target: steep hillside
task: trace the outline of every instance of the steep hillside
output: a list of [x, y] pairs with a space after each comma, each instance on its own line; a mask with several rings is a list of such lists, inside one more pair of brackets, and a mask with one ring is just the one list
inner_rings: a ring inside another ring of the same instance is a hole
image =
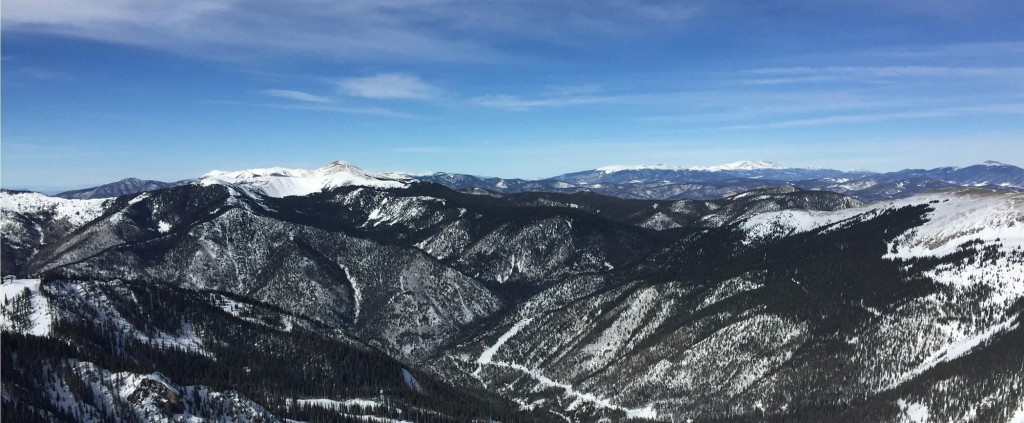
[[605, 276], [623, 281], [615, 285], [595, 278], [579, 278], [541, 293], [518, 306], [487, 334], [466, 342], [434, 363], [435, 368], [461, 383], [489, 388], [524, 404], [558, 409], [565, 413], [608, 410], [636, 416], [726, 420], [896, 421], [909, 409], [928, 413], [938, 421], [1004, 421], [1021, 406], [1020, 313], [1024, 304], [1024, 196], [968, 190], [945, 193], [831, 213], [779, 212], [756, 216], [738, 224], [690, 235], [635, 267]]
[[458, 421], [477, 416], [508, 421], [626, 419], [734, 421], [895, 421], [927, 413], [933, 420], [1002, 421], [1019, 414], [1024, 370], [1020, 369], [1020, 316], [1024, 303], [1024, 195], [983, 189], [949, 190], [869, 205], [841, 194], [784, 187], [746, 192], [711, 201], [629, 200], [593, 194], [458, 192], [439, 185], [361, 173], [340, 165], [308, 173], [273, 171], [223, 173], [199, 183], [107, 200], [48, 200], [35, 194], [4, 193], [4, 251], [23, 251], [21, 260], [2, 271], [28, 278], [4, 284], [4, 359], [25, 371], [4, 374], [6, 411], [70, 421], [85, 419], [173, 419], [177, 416], [341, 421], [362, 414], [384, 419]]
[[[266, 304], [223, 292], [183, 289], [152, 281], [19, 280], [3, 286], [5, 322], [15, 322], [3, 330], [3, 417], [5, 421], [112, 422], [157, 421], [365, 421], [463, 421], [482, 418], [509, 421], [549, 421], [550, 414], [523, 412], [497, 397], [457, 388], [385, 355], [340, 330]], [[24, 330], [25, 315], [46, 316], [45, 330], [38, 330], [38, 318]]]

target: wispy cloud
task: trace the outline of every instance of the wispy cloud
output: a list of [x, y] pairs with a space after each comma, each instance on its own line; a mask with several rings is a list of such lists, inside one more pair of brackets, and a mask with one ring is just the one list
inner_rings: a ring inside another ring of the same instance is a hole
[[828, 66], [826, 67], [799, 67], [767, 68], [751, 70], [751, 74], [764, 77], [763, 78], [746, 80], [747, 83], [768, 85], [797, 83], [843, 81], [860, 81], [869, 82], [881, 80], [890, 80], [902, 78], [1007, 78], [1024, 79], [1024, 68], [1018, 67], [958, 67], [936, 66], [886, 66], [868, 67]]
[[1000, 104], [996, 105], [969, 107], [954, 107], [907, 111], [902, 111], [882, 113], [867, 113], [823, 116], [810, 118], [785, 120], [767, 123], [730, 126], [726, 129], [790, 128], [842, 124], [871, 123], [894, 120], [934, 118], [964, 116], [984, 114], [988, 115], [995, 114], [1014, 114], [1024, 115], [1024, 104]]
[[330, 99], [322, 96], [316, 95], [301, 91], [280, 89], [269, 89], [260, 91], [262, 94], [273, 97], [312, 103], [333, 103]]
[[231, 106], [254, 107], [293, 110], [303, 110], [346, 114], [378, 116], [396, 118], [408, 119], [415, 118], [416, 116], [382, 107], [366, 106], [356, 106], [342, 105], [331, 103], [300, 102], [286, 103], [268, 103], [250, 102], [227, 100], [204, 100], [203, 103], [224, 105]]
[[527, 98], [511, 95], [488, 95], [473, 98], [472, 102], [479, 105], [496, 108], [521, 111], [539, 107], [554, 107], [593, 104], [607, 101], [607, 98], [596, 96], [575, 96], [544, 98]]
[[408, 147], [394, 148], [387, 150], [392, 152], [404, 154], [441, 154], [464, 153], [468, 151], [468, 148], [443, 147], [437, 147], [426, 146], [422, 147]]
[[995, 59], [1000, 61], [1010, 58], [1024, 59], [1024, 41], [997, 41], [995, 42], [961, 43], [953, 43], [918, 46], [882, 46], [855, 52], [843, 52], [843, 56], [849, 59], [860, 61], [866, 60], [871, 61], [879, 60], [888, 61], [932, 61], [939, 60], [962, 63], [987, 63]]
[[337, 86], [343, 93], [351, 96], [375, 99], [406, 99], [423, 100], [435, 98], [444, 93], [441, 89], [425, 82], [415, 75], [400, 73], [383, 73], [371, 76], [347, 78], [337, 81]]
[[314, 104], [309, 104], [270, 105], [270, 107], [295, 110], [303, 110], [349, 114], [369, 115], [396, 118], [409, 119], [417, 118], [411, 114], [395, 111], [387, 108], [367, 106], [346, 106], [334, 105]]
[[473, 62], [503, 60], [511, 55], [497, 41], [515, 38], [557, 44], [566, 38], [642, 32], [657, 28], [675, 28], [702, 12], [701, 2], [596, 0], [575, 0], [553, 3], [536, 0], [514, 0], [499, 2], [468, 2], [460, 0], [438, 0], [416, 1], [391, 0], [330, 2], [318, 0], [299, 0], [283, 3], [266, 0], [153, 0], [137, 2], [121, 0], [5, 0], [2, 18], [5, 31], [44, 33], [144, 46], [223, 58], [288, 54], [308, 55], [339, 60], [385, 59], [391, 61], [417, 60]]
[[605, 93], [604, 89], [599, 85], [590, 84], [586, 85], [569, 85], [549, 88], [542, 93], [531, 97], [515, 95], [502, 94], [478, 96], [470, 99], [471, 103], [482, 106], [517, 111], [523, 111], [535, 108], [576, 106], [618, 102], [627, 100], [631, 97], [651, 97], [643, 94], [632, 96]]

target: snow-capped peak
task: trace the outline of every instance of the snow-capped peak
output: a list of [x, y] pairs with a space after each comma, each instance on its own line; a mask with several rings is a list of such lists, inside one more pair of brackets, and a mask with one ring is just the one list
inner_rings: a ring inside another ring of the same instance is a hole
[[327, 189], [351, 185], [381, 188], [406, 188], [410, 181], [393, 175], [385, 175], [367, 172], [358, 167], [342, 161], [335, 161], [317, 169], [299, 169], [278, 167], [249, 169], [238, 171], [211, 171], [202, 176], [197, 183], [201, 185], [231, 185], [272, 197], [298, 196], [307, 195]]
[[653, 165], [614, 165], [597, 168], [596, 170], [606, 173], [613, 173], [621, 171], [634, 170], [687, 170], [690, 168], [660, 164], [655, 164]]
[[712, 166], [702, 167], [703, 166], [684, 167], [661, 164], [649, 165], [615, 165], [598, 168], [595, 170], [607, 173], [613, 173], [621, 171], [634, 170], [667, 170], [680, 171], [685, 170], [708, 171], [727, 171], [750, 170], [779, 169], [786, 169], [786, 167], [772, 162], [762, 161], [738, 161], [735, 162]]
[[993, 167], [1004, 166], [1008, 166], [1007, 164], [992, 160], [987, 160], [982, 163], [982, 165]]
[[772, 162], [764, 161], [745, 161], [747, 160], [706, 167], [694, 167], [690, 169], [694, 170], [717, 171], [748, 170], [782, 169], [787, 167]]

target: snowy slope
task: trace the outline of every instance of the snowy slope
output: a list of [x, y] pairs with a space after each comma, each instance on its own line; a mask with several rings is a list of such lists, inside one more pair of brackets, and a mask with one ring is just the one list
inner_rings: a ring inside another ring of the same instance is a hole
[[857, 216], [869, 217], [887, 210], [892, 210], [907, 206], [926, 204], [934, 210], [927, 213], [928, 222], [900, 236], [894, 243], [898, 252], [886, 256], [893, 258], [903, 258], [946, 255], [953, 252], [963, 243], [977, 239], [987, 242], [998, 240], [1005, 248], [1024, 247], [1024, 194], [980, 189], [961, 189], [922, 194], [903, 199], [873, 203], [869, 205], [832, 212], [793, 210], [783, 210], [755, 215], [741, 223], [740, 227], [747, 232], [748, 239], [762, 238], [771, 234], [784, 235], [808, 231], [832, 225]]
[[0, 209], [3, 217], [0, 229], [6, 232], [12, 214], [28, 214], [51, 213], [54, 219], [65, 219], [75, 226], [79, 226], [98, 217], [103, 212], [104, 199], [93, 199], [83, 200], [58, 198], [32, 192], [0, 192]]
[[39, 293], [40, 279], [21, 279], [3, 283], [0, 287], [0, 295], [3, 299], [3, 304], [0, 310], [0, 328], [21, 332], [37, 336], [46, 336], [51, 332], [52, 314], [48, 300]]
[[706, 167], [693, 167], [692, 170], [717, 171], [750, 170], [777, 169], [786, 169], [787, 167], [771, 162], [763, 161], [738, 161], [729, 163]]
[[321, 168], [309, 170], [305, 169], [293, 169], [277, 167], [234, 171], [212, 171], [202, 176], [196, 183], [204, 186], [215, 185], [228, 185], [241, 188], [249, 192], [261, 194], [272, 197], [302, 196], [333, 188], [345, 186], [362, 186], [378, 188], [406, 188], [411, 181], [393, 176], [370, 173], [345, 162], [335, 161]]
[[764, 161], [739, 161], [724, 164], [704, 167], [699, 166], [689, 167], [674, 166], [662, 164], [650, 165], [614, 165], [597, 168], [596, 170], [606, 173], [612, 173], [630, 170], [661, 170], [682, 171], [686, 170], [719, 172], [718, 171], [754, 170], [773, 169], [786, 169], [786, 167], [775, 163]]
[[108, 204], [107, 200], [76, 200], [57, 198], [31, 192], [15, 192], [1, 191], [0, 196], [0, 234], [3, 240], [3, 252], [0, 256], [0, 266], [4, 275], [24, 275], [22, 271], [30, 258], [46, 245], [60, 239], [103, 214]]

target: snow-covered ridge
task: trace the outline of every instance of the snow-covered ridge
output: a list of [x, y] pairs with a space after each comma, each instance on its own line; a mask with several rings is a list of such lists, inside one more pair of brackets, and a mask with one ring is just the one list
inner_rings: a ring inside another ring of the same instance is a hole
[[613, 173], [621, 171], [634, 170], [664, 170], [681, 171], [685, 170], [704, 171], [713, 171], [711, 172], [724, 171], [759, 170], [773, 169], [786, 169], [787, 167], [774, 163], [765, 161], [739, 161], [735, 162], [712, 166], [703, 167], [699, 166], [689, 167], [674, 166], [662, 164], [648, 165], [615, 165], [598, 168], [595, 170], [607, 173]]
[[229, 185], [272, 197], [302, 196], [333, 188], [352, 185], [379, 188], [407, 188], [412, 181], [392, 174], [378, 174], [368, 172], [345, 162], [335, 161], [321, 168], [308, 170], [277, 167], [269, 168], [250, 169], [238, 171], [211, 171], [201, 177], [196, 183], [204, 186], [215, 185]]
[[773, 162], [763, 161], [738, 161], [730, 163], [706, 167], [693, 167], [692, 170], [717, 171], [744, 170], [784, 169], [788, 168]]
[[808, 231], [833, 224], [866, 213], [877, 213], [906, 206], [925, 204], [934, 209], [926, 214], [927, 222], [899, 236], [896, 240], [896, 252], [887, 254], [886, 258], [904, 258], [947, 255], [953, 252], [962, 244], [972, 240], [979, 239], [986, 243], [999, 242], [1005, 249], [1024, 247], [1024, 193], [1001, 192], [979, 189], [963, 189], [954, 191], [941, 191], [918, 195], [904, 199], [874, 203], [861, 207], [831, 212], [820, 212], [797, 210], [786, 210], [755, 215], [739, 225], [748, 233], [748, 239], [755, 239], [775, 234], [789, 234]]
[[[0, 209], [5, 216], [9, 213], [30, 214], [36, 214], [46, 212], [52, 213], [54, 218], [66, 220], [73, 225], [80, 226], [102, 215], [106, 199], [94, 199], [84, 200], [59, 198], [33, 192], [0, 192]], [[10, 220], [5, 217], [5, 222]]]

